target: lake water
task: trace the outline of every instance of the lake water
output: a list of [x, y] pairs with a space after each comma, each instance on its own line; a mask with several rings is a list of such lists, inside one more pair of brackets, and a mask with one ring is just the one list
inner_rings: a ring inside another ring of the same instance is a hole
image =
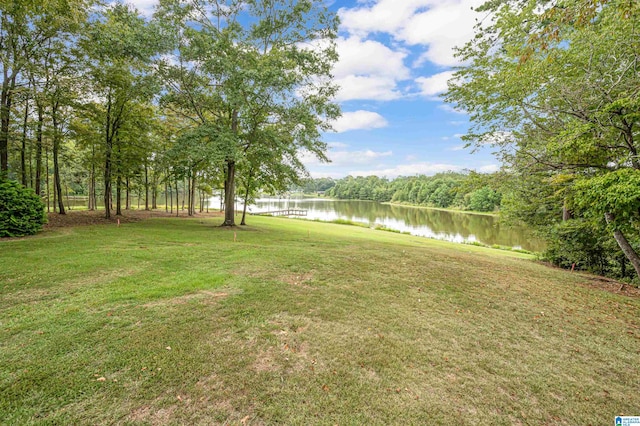
[[498, 245], [524, 249], [531, 251], [540, 251], [544, 249], [544, 243], [533, 238], [526, 229], [501, 225], [497, 217], [492, 216], [404, 206], [391, 205], [365, 201], [316, 199], [270, 199], [259, 199], [248, 210], [253, 213], [282, 210], [289, 208], [299, 208], [307, 211], [306, 219], [328, 221], [342, 219], [367, 224], [371, 226], [380, 225], [385, 227], [414, 235], [456, 242], [477, 242], [487, 245]]

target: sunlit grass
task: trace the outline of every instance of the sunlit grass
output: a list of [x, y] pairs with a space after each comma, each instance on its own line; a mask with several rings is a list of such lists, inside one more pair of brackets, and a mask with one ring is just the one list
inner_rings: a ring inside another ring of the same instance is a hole
[[250, 217], [250, 226], [231, 229], [217, 227], [221, 219], [153, 219], [137, 223], [60, 229], [22, 240], [0, 241], [0, 423], [5, 424], [503, 424], [610, 424], [616, 414], [639, 414], [637, 357], [640, 350], [639, 301], [581, 285], [589, 279], [522, 259], [526, 254], [462, 245], [358, 227], [276, 218]]

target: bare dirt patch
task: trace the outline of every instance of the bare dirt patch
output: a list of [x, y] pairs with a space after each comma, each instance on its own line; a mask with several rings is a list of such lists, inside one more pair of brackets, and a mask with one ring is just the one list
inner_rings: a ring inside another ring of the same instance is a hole
[[280, 280], [290, 285], [306, 288], [313, 288], [305, 283], [313, 279], [314, 275], [312, 272], [307, 272], [305, 273], [291, 273], [281, 276]]
[[129, 416], [132, 421], [137, 422], [148, 422], [154, 425], [164, 425], [171, 424], [172, 422], [173, 415], [176, 409], [176, 405], [155, 409], [151, 406], [145, 405], [131, 411]]
[[582, 282], [582, 285], [616, 294], [627, 296], [627, 297], [640, 298], [640, 288], [638, 288], [628, 284], [604, 277], [594, 276], [585, 276], [586, 281]]

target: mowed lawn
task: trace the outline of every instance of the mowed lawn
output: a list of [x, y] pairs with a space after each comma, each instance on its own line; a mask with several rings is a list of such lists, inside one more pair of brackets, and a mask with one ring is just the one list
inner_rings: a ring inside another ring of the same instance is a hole
[[156, 218], [134, 223], [56, 229], [27, 239], [0, 241], [0, 424], [203, 424], [258, 424], [575, 425], [613, 425], [615, 414], [640, 415], [640, 299], [598, 289], [596, 278], [546, 267], [515, 253], [454, 244], [357, 227], [286, 219], [249, 217], [249, 226], [233, 230], [220, 228], [221, 218]]

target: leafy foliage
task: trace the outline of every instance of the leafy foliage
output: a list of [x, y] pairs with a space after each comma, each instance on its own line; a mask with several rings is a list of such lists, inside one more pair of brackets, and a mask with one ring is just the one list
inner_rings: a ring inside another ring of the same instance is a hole
[[[485, 212], [492, 211], [500, 206], [502, 196], [500, 186], [500, 179], [495, 179], [498, 174], [480, 176], [476, 173], [464, 174], [448, 172], [430, 176], [401, 177], [391, 180], [374, 176], [366, 177], [349, 177], [335, 181], [334, 186], [327, 191], [327, 195], [341, 199], [353, 199], [411, 204], [443, 208], [450, 207]], [[488, 185], [492, 179], [494, 188]]]
[[46, 215], [44, 211], [44, 205], [40, 198], [32, 189], [21, 186], [18, 182], [0, 177], [0, 237], [16, 237], [36, 234], [46, 222]]
[[[640, 276], [640, 259], [632, 246], [640, 236], [638, 225], [640, 201], [638, 189], [640, 164], [639, 150], [640, 84], [640, 2], [567, 0], [560, 2], [548, 2], [544, 0], [489, 1], [480, 9], [488, 13], [487, 21], [477, 28], [476, 37], [457, 52], [464, 62], [449, 85], [446, 100], [470, 114], [472, 126], [464, 140], [480, 145], [493, 144], [513, 175], [514, 194], [505, 196], [505, 213], [514, 221], [521, 220], [536, 227], [549, 238], [551, 258], [558, 263], [563, 263], [563, 251], [581, 259], [583, 264], [594, 264], [593, 256], [610, 259], [625, 254]], [[613, 241], [613, 236], [620, 249], [603, 241]], [[571, 219], [577, 222], [558, 224]], [[580, 236], [581, 232], [597, 234]]]
[[469, 201], [468, 205], [471, 210], [483, 212], [489, 212], [494, 210], [495, 206], [499, 206], [501, 201], [501, 194], [494, 190], [490, 188], [485, 186], [469, 194]]
[[614, 219], [611, 225], [615, 228], [630, 231], [640, 218], [640, 171], [633, 169], [621, 169], [619, 170], [588, 179], [583, 179], [576, 183], [576, 193], [575, 198], [577, 207], [581, 208], [592, 217], [602, 218], [608, 212]]

